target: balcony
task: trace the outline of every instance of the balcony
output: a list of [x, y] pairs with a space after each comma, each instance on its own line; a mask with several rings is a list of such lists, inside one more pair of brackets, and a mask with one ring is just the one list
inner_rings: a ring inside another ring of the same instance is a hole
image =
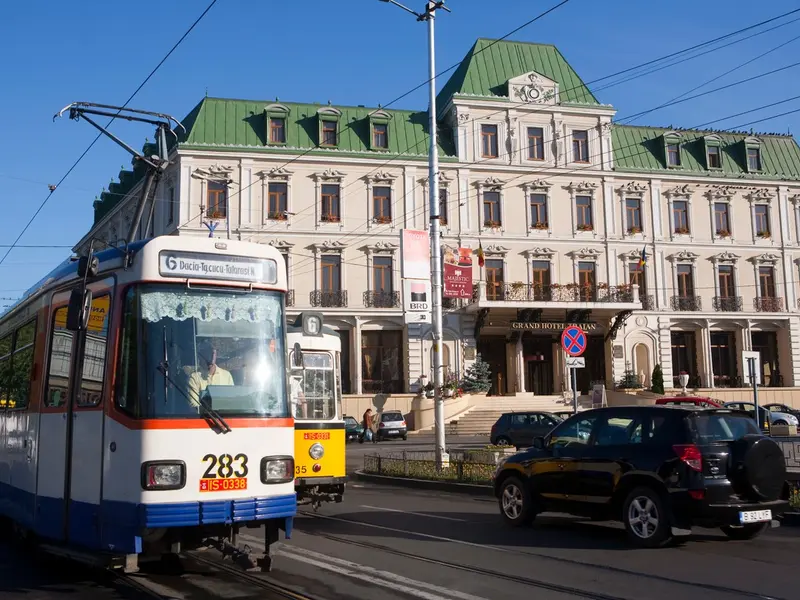
[[473, 300], [462, 298], [446, 298], [442, 297], [442, 310], [455, 310], [460, 309], [470, 304]]
[[345, 308], [348, 306], [347, 291], [314, 291], [310, 293], [310, 303], [312, 307], [317, 307], [330, 308], [334, 307]]
[[[487, 283], [485, 289], [486, 295], [485, 299], [489, 301], [530, 302], [556, 302], [563, 303], [586, 302], [621, 303], [629, 303], [634, 301], [634, 294], [631, 286], [626, 285], [616, 286], [601, 285], [597, 286], [582, 286], [575, 284], [530, 285], [519, 283], [508, 284], [504, 283]], [[476, 293], [481, 288], [477, 288], [473, 294], [473, 298], [477, 300]]]
[[656, 311], [656, 306], [655, 299], [654, 295], [644, 295], [639, 297], [642, 303], [642, 309], [646, 311]]
[[291, 290], [288, 290], [285, 297], [286, 307], [291, 307], [295, 306], [295, 292], [292, 288]]
[[400, 307], [400, 292], [388, 292], [382, 291], [378, 292], [374, 291], [365, 291], [363, 294], [363, 303], [365, 307], [372, 308], [396, 308]]
[[689, 296], [671, 296], [671, 309], [674, 311], [702, 311], [702, 304], [701, 297]]
[[729, 296], [725, 297], [721, 296], [714, 296], [712, 303], [713, 309], [718, 312], [741, 312], [743, 309], [743, 301], [741, 297], [737, 297]]
[[784, 299], [779, 297], [759, 297], [754, 299], [754, 310], [757, 312], [784, 312]]

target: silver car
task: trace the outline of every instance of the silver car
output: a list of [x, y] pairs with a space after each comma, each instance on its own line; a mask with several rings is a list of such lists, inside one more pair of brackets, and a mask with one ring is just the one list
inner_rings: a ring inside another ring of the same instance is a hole
[[389, 439], [400, 439], [407, 440], [407, 436], [408, 432], [407, 425], [402, 413], [398, 411], [385, 411], [380, 416], [380, 420], [377, 432], [377, 441]]
[[[761, 418], [759, 421], [763, 423], [765, 414], [769, 420], [770, 426], [775, 425], [798, 425], [798, 418], [794, 415], [782, 412], [770, 411], [759, 405], [759, 411]], [[755, 407], [754, 403], [746, 402], [729, 402], [724, 404], [725, 408], [747, 412], [754, 416]]]

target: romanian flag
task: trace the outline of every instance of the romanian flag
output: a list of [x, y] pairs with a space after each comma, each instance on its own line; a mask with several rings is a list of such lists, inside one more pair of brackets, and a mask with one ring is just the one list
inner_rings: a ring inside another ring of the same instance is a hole
[[639, 267], [641, 268], [645, 266], [647, 261], [646, 249], [647, 248], [643, 247], [640, 257], [639, 262]]
[[479, 246], [477, 251], [478, 263], [479, 267], [483, 267], [485, 263], [484, 254], [482, 247], [482, 245], [479, 241]]

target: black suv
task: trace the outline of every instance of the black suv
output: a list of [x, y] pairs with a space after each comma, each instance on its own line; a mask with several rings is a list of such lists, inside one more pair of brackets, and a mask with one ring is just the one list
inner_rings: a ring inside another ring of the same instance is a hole
[[692, 526], [718, 527], [732, 539], [753, 539], [773, 524], [773, 519], [787, 509], [789, 492], [783, 450], [770, 438], [763, 435], [748, 414], [727, 409], [693, 410], [681, 407], [653, 406], [603, 407], [584, 411], [564, 421], [545, 437], [535, 439], [533, 447], [508, 458], [494, 473], [494, 490], [504, 519], [513, 526], [530, 524], [538, 513], [552, 511], [623, 522], [631, 542], [640, 547], [661, 547], [676, 537], [689, 536]]

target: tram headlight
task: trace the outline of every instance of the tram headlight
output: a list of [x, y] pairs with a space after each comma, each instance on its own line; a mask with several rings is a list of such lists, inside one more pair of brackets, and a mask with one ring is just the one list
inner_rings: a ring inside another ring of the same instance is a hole
[[142, 464], [142, 475], [141, 480], [142, 488], [146, 490], [176, 490], [185, 487], [186, 475], [185, 463], [181, 461], [150, 461]]
[[323, 457], [324, 453], [324, 448], [320, 443], [315, 443], [310, 447], [309, 452], [310, 457], [314, 460], [319, 460]]
[[285, 483], [294, 480], [294, 459], [290, 456], [271, 456], [262, 458], [261, 465], [261, 481], [265, 484], [270, 484]]

